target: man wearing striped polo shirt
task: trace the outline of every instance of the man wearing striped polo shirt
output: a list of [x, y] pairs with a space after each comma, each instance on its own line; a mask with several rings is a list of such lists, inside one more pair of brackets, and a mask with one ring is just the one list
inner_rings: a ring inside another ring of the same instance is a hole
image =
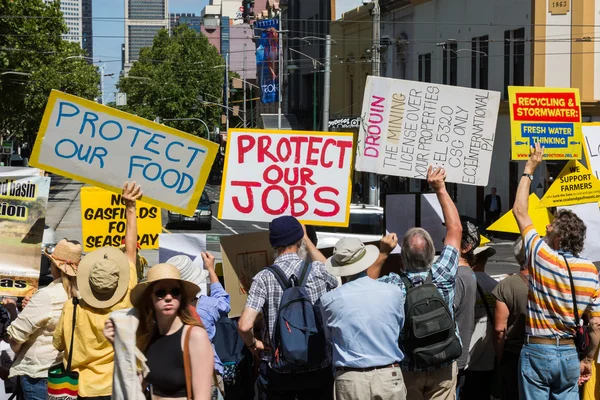
[[[600, 322], [600, 287], [597, 268], [589, 261], [580, 257], [586, 233], [586, 227], [582, 220], [569, 210], [559, 210], [553, 223], [547, 226], [546, 236], [542, 239], [533, 226], [528, 213], [528, 200], [533, 173], [542, 160], [544, 148], [537, 144], [525, 166], [518, 188], [513, 211], [525, 244], [525, 249], [529, 262], [529, 292], [527, 306], [526, 336], [519, 363], [519, 390], [521, 399], [568, 399], [579, 400], [578, 384], [590, 379], [592, 359], [598, 345], [597, 333]], [[591, 342], [580, 360], [574, 343], [575, 329], [574, 305], [569, 274], [569, 267], [572, 274], [579, 318], [587, 312], [590, 317]]]

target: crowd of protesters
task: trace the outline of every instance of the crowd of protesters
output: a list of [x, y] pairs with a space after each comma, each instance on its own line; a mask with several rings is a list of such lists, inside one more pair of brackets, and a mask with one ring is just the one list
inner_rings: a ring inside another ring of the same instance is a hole
[[[24, 300], [20, 312], [10, 300], [0, 310], [1, 333], [16, 355], [7, 378], [18, 377], [21, 399], [224, 399], [436, 399], [599, 399], [600, 395], [596, 364], [600, 319], [600, 283], [595, 265], [581, 257], [586, 231], [585, 224], [573, 212], [560, 209], [542, 237], [534, 227], [527, 211], [531, 179], [542, 159], [543, 149], [536, 145], [520, 180], [513, 211], [522, 236], [512, 245], [520, 271], [497, 281], [485, 272], [487, 260], [495, 254], [494, 248], [480, 245], [480, 232], [474, 224], [462, 220], [446, 189], [444, 169], [430, 167], [427, 179], [441, 206], [447, 232], [439, 256], [429, 232], [413, 227], [400, 238], [394, 232], [383, 236], [378, 247], [350, 237], [340, 239], [328, 259], [317, 249], [315, 233], [290, 216], [278, 217], [271, 222], [268, 235], [276, 260], [254, 276], [240, 320], [229, 320], [230, 300], [216, 273], [214, 257], [208, 253], [199, 254], [203, 268], [183, 254], [148, 268], [138, 253], [136, 204], [143, 194], [138, 184], [124, 184], [127, 232], [121, 248], [105, 247], [83, 256], [81, 243], [65, 239], [44, 254], [51, 261], [53, 282]], [[390, 266], [391, 253], [400, 247], [399, 265]], [[52, 377], [68, 376], [75, 381], [54, 385]], [[241, 390], [232, 390], [242, 382], [254, 382]], [[250, 368], [241, 367], [243, 358]]]

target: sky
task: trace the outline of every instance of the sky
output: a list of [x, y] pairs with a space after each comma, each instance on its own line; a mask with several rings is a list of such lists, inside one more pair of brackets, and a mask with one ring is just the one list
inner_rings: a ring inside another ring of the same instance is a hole
[[[97, 65], [105, 65], [105, 69], [104, 74], [115, 74], [112, 76], [105, 76], [104, 84], [105, 102], [114, 101], [115, 86], [118, 80], [121, 69], [121, 46], [124, 42], [124, 0], [95, 0], [93, 3], [93, 15], [94, 57]], [[202, 10], [208, 2], [208, 0], [168, 0], [169, 4], [169, 13], [194, 13], [199, 16]]]

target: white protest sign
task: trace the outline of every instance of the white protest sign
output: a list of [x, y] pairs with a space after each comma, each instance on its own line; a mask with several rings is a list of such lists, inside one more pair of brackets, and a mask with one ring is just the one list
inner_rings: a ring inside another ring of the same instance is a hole
[[146, 202], [187, 215], [192, 215], [198, 203], [218, 149], [217, 144], [100, 104], [52, 90], [33, 151], [30, 165], [119, 193], [125, 181], [134, 181], [141, 185]]
[[591, 202], [593, 203], [588, 203], [569, 206], [560, 206], [559, 209], [567, 209], [575, 213], [585, 223], [587, 230], [583, 250], [580, 255], [592, 262], [600, 262], [600, 242], [598, 238], [600, 234], [600, 211], [598, 202]]
[[600, 124], [597, 123], [581, 124], [582, 130], [583, 140], [585, 144], [585, 151], [587, 167], [590, 172], [600, 179]]
[[261, 130], [244, 130], [230, 129], [229, 133], [219, 206], [219, 219], [225, 219], [269, 222], [278, 216], [291, 215], [310, 225], [347, 226], [349, 219], [349, 206], [351, 194], [351, 175], [353, 140], [352, 133], [336, 132], [283, 131]]
[[429, 165], [447, 170], [447, 182], [484, 186], [488, 183], [500, 98], [499, 92], [403, 80], [368, 76], [363, 101], [359, 137], [357, 145], [356, 170], [388, 175], [425, 179]]

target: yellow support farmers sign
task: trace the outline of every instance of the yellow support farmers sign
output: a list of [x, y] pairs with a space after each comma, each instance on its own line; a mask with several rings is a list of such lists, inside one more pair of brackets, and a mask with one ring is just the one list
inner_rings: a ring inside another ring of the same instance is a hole
[[[553, 221], [553, 215], [544, 207], [540, 208], [540, 200], [535, 193], [531, 193], [528, 200], [529, 215], [535, 228], [539, 232], [546, 232], [546, 226]], [[511, 209], [486, 229], [488, 231], [493, 231], [519, 234], [520, 232], [517, 222]]]
[[552, 160], [567, 159], [578, 159], [582, 158], [581, 137], [581, 109], [579, 92], [577, 88], [563, 89], [539, 87], [524, 87], [508, 86], [511, 124], [511, 160], [528, 160], [530, 152], [530, 147], [539, 142], [545, 149], [543, 158]]
[[[83, 244], [85, 251], [91, 251], [106, 246], [112, 246], [117, 247], [121, 244], [126, 232], [126, 221], [124, 201], [119, 194], [96, 187], [82, 187], [80, 195], [81, 199]], [[138, 201], [136, 209], [137, 214], [138, 242], [142, 249], [158, 249], [158, 235], [162, 232], [161, 215], [161, 209], [153, 205]]]
[[571, 160], [563, 169], [552, 185], [543, 197], [541, 201], [545, 207], [551, 207], [573, 205], [594, 202], [600, 200], [600, 181], [587, 169], [578, 160]]

